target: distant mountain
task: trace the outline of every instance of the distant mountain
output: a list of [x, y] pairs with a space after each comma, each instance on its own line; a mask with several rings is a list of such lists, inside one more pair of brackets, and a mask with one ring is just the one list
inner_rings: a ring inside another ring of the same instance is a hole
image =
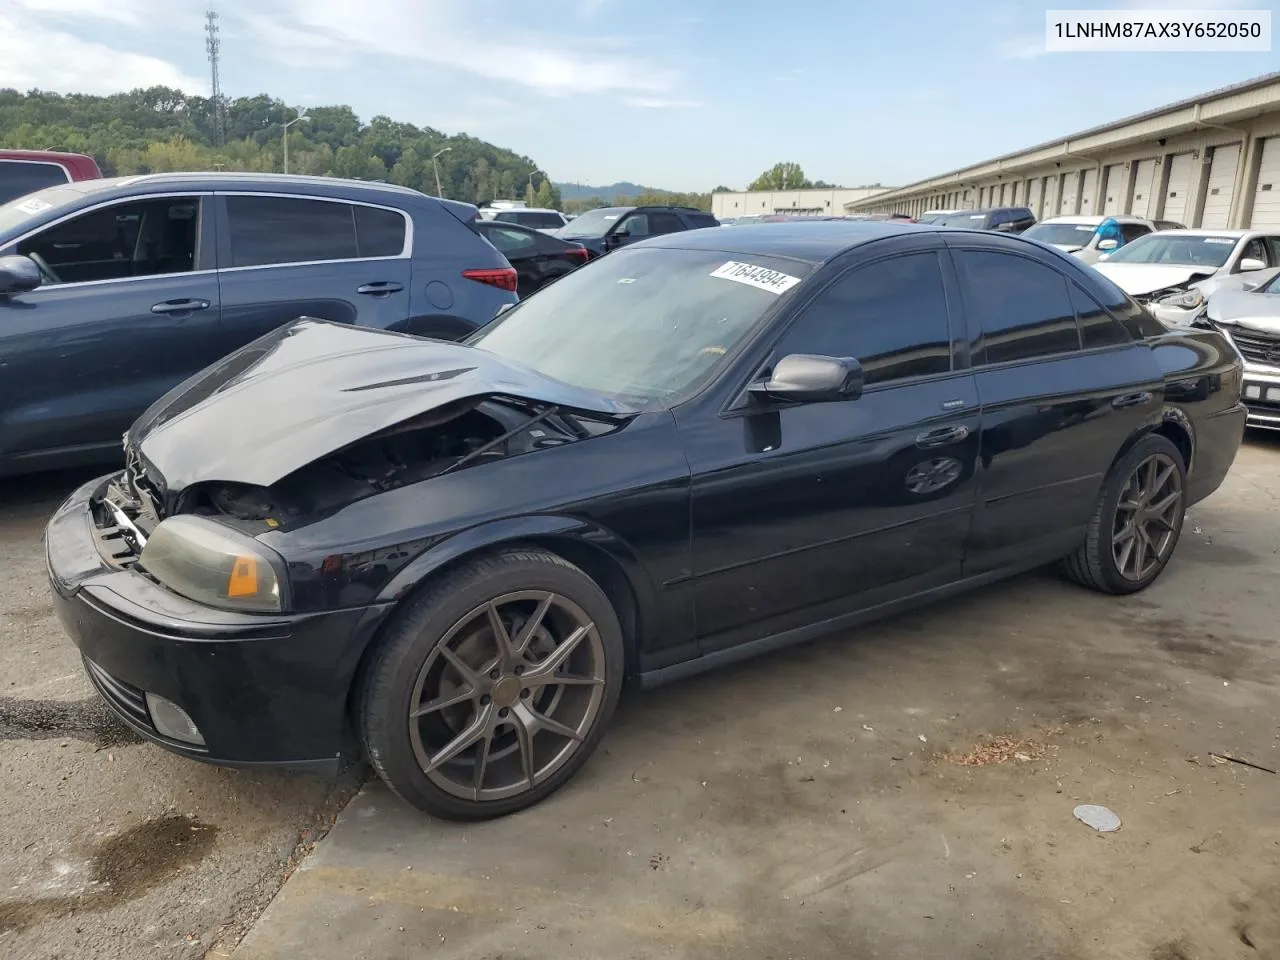
[[662, 192], [670, 192], [625, 181], [601, 186], [593, 186], [582, 184], [559, 182], [553, 182], [553, 186], [560, 191], [561, 198], [565, 201], [597, 197], [606, 202], [611, 202], [617, 197], [635, 197], [647, 191]]

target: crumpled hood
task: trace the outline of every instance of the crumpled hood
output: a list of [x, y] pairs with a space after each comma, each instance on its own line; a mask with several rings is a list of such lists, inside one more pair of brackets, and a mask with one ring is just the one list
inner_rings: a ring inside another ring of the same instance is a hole
[[549, 379], [530, 369], [473, 347], [302, 317], [254, 341], [171, 390], [137, 420], [125, 438], [160, 475], [167, 490], [174, 495], [194, 483], [213, 480], [268, 486], [307, 464], [374, 433], [451, 403], [492, 395], [504, 395], [590, 413], [625, 416], [636, 411], [602, 395]]
[[1214, 296], [1208, 303], [1208, 316], [1212, 320], [1280, 335], [1280, 295], [1235, 291], [1227, 291]]
[[1147, 264], [1104, 261], [1094, 265], [1094, 269], [1110, 279], [1131, 296], [1138, 296], [1187, 283], [1194, 278], [1204, 279], [1216, 272], [1215, 268], [1173, 264]]

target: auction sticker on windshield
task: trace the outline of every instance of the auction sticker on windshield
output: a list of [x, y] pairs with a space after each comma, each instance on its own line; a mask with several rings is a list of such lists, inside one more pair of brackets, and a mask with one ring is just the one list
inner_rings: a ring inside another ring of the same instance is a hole
[[25, 213], [33, 215], [43, 212], [52, 208], [52, 204], [40, 198], [31, 198], [16, 204], [16, 207]]
[[787, 291], [800, 282], [800, 278], [778, 271], [747, 263], [730, 261], [711, 272], [710, 276], [745, 284], [779, 295]]

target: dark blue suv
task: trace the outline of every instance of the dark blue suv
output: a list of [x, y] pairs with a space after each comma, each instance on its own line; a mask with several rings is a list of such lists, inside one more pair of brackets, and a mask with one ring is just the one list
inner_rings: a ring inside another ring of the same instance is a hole
[[212, 173], [175, 173], [68, 183], [26, 195], [0, 207], [0, 475], [100, 461], [119, 454], [122, 433], [143, 410], [174, 386], [233, 350], [302, 315], [444, 339], [461, 339], [517, 299], [515, 269], [474, 227], [477, 208], [393, 185], [326, 178]]

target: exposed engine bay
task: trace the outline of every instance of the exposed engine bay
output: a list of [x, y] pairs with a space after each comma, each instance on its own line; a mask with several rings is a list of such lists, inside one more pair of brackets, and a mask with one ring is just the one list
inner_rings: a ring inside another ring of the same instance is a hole
[[193, 484], [167, 511], [156, 484], [152, 483], [135, 457], [124, 474], [112, 483], [99, 505], [102, 525], [120, 526], [122, 514], [145, 538], [167, 512], [231, 517], [243, 521], [270, 521], [274, 526], [321, 516], [364, 498], [457, 470], [598, 436], [619, 429], [624, 419], [563, 411], [555, 407], [506, 397], [471, 399], [442, 407], [378, 432], [315, 460], [268, 487], [215, 481]]

